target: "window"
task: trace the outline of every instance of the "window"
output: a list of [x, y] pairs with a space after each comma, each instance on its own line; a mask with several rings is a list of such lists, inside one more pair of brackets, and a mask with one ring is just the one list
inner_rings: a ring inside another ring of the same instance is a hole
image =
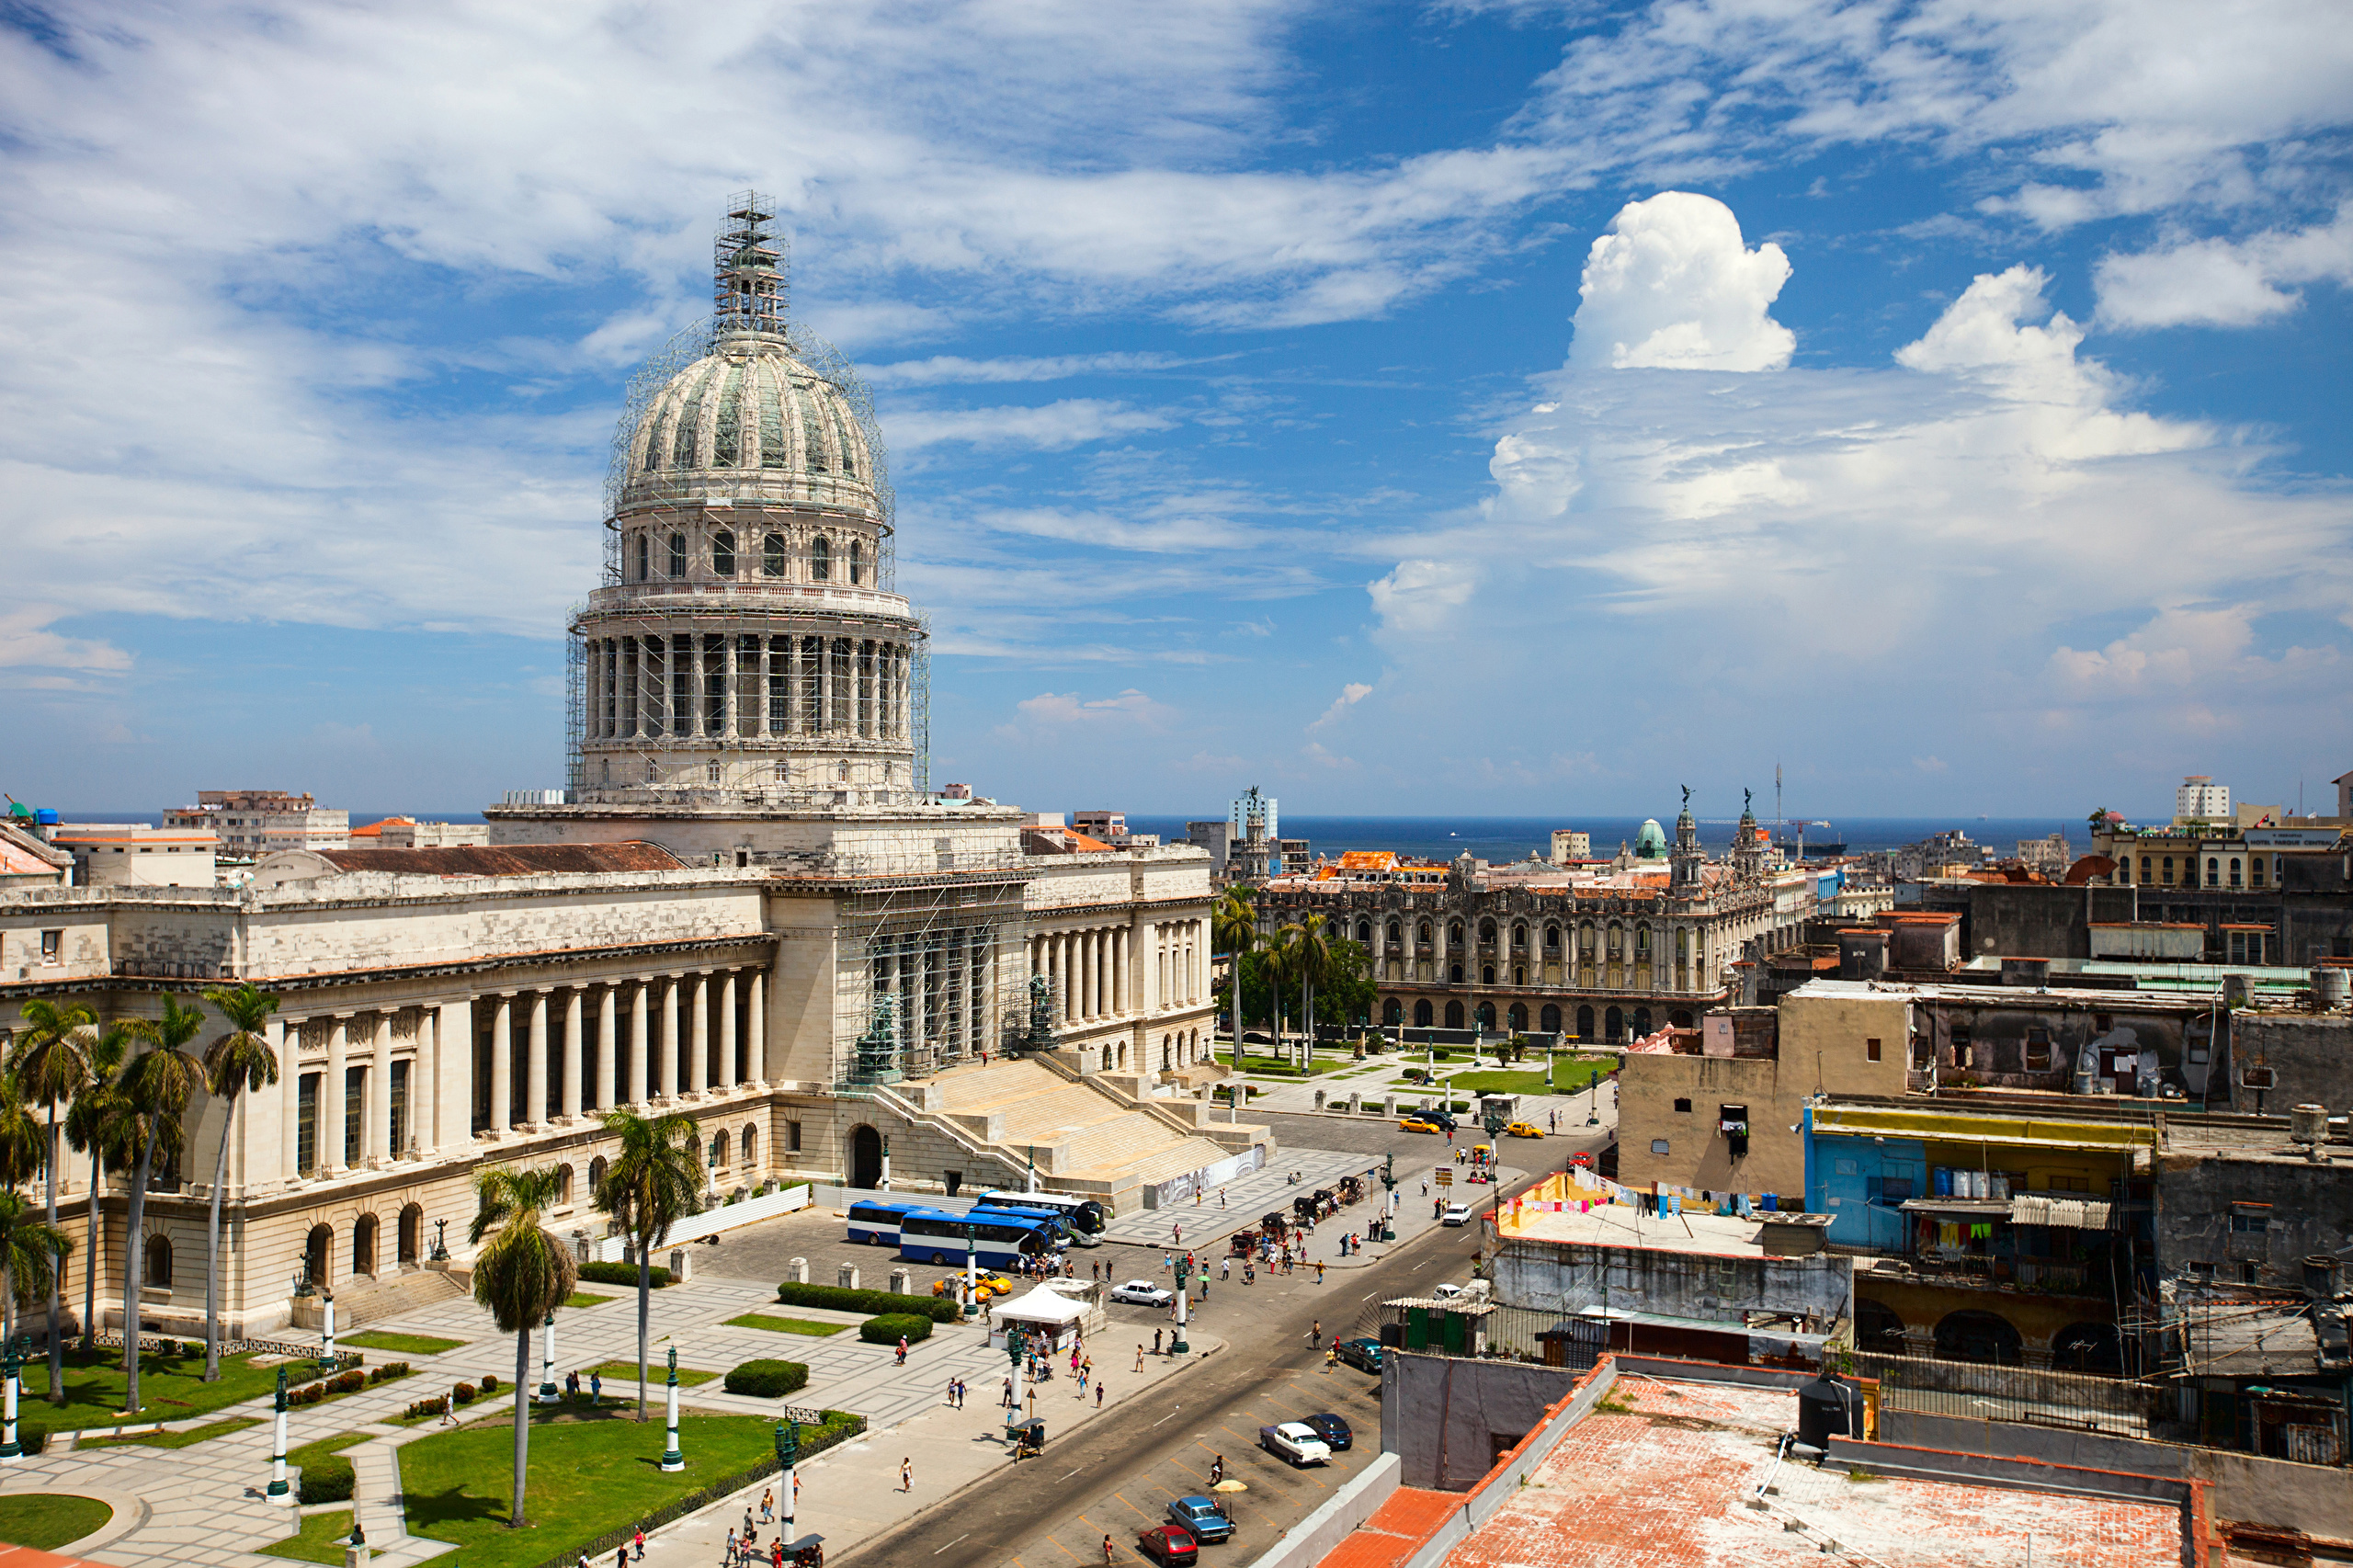
[[2266, 869], [2264, 858], [2256, 857], [2251, 859], [2249, 866], [2250, 875], [2250, 886], [2259, 888], [2266, 886]]
[[2268, 1214], [2249, 1211], [2234, 1211], [2231, 1217], [2231, 1230], [2234, 1234], [2265, 1234], [2268, 1231]]
[[828, 539], [823, 535], [818, 535], [813, 541], [811, 551], [811, 568], [812, 579], [815, 581], [826, 581], [830, 579], [831, 564], [831, 547]]
[[1548, 952], [1557, 952], [1561, 945], [1559, 927], [1548, 926], [1545, 931], [1544, 946]]
[[2128, 855], [2118, 861], [2119, 881], [2123, 885], [2131, 885], [2132, 878], [2132, 867], [2131, 858]]
[[1427, 948], [1431, 946], [1433, 941], [1433, 933], [1431, 924], [1425, 920], [1418, 927], [1418, 942], [1421, 947]]
[[2228, 886], [2234, 890], [2242, 887], [2242, 860], [2234, 856], [2228, 862]]
[[1401, 924], [1395, 921], [1390, 921], [1386, 928], [1386, 944], [1391, 947], [1402, 946]]
[[2210, 857], [2206, 863], [2206, 886], [2210, 889], [2218, 889], [2221, 885], [2219, 859]]
[[1480, 931], [1480, 940], [1483, 945], [1493, 945], [1496, 938], [1496, 926], [1492, 919], [1481, 921]]
[[148, 1288], [169, 1290], [173, 1284], [173, 1259], [171, 1241], [162, 1233], [146, 1237], [142, 1252], [144, 1278], [143, 1283]]
[[789, 574], [787, 548], [782, 535], [771, 531], [763, 539], [761, 569], [763, 576], [782, 577]]
[[1651, 1143], [1651, 1153], [1654, 1155], [1667, 1155], [1670, 1152], [1669, 1141], [1665, 1139], [1654, 1139]]
[[789, 1120], [786, 1125], [787, 1129], [788, 1148], [790, 1152], [797, 1153], [802, 1151], [802, 1123], [798, 1120]]
[[849, 583], [854, 585], [860, 584], [862, 566], [862, 546], [860, 541], [854, 540], [849, 542], [847, 551], [847, 574]]
[[1692, 1108], [1692, 1101], [1687, 1097], [1679, 1097], [1674, 1100], [1674, 1108], [1677, 1113], [1687, 1114], [1690, 1113]]
[[2152, 858], [2144, 855], [2140, 861], [2142, 881], [2145, 884], [2152, 879]]
[[1834, 1160], [1834, 1174], [1842, 1176], [1853, 1176], [1859, 1174], [1859, 1165], [1856, 1160], [1849, 1158], [1838, 1158]]
[[2052, 1046], [2048, 1028], [2042, 1026], [2028, 1026], [2025, 1037], [2024, 1065], [2028, 1072], [2045, 1072], [2051, 1069], [2052, 1059]]
[[392, 1152], [396, 1153], [405, 1149], [408, 1142], [408, 1096], [413, 1062], [409, 1060], [396, 1060], [391, 1064], [390, 1074], [389, 1134]]
[[634, 580], [642, 581], [650, 575], [649, 560], [650, 540], [641, 533], [635, 540]]
[[716, 760], [707, 764], [706, 774], [707, 784], [710, 787], [717, 788], [722, 784], [722, 764]]
[[2175, 881], [2175, 869], [2173, 857], [2164, 857], [2161, 862], [2162, 880], [2163, 885], [2169, 886], [2173, 885]]
[[722, 577], [733, 578], [737, 569], [735, 535], [730, 530], [720, 530], [713, 535], [711, 551], [713, 574]]
[[1867, 1038], [1866, 1042], [1866, 1058], [1868, 1062], [1878, 1062], [1882, 1060], [1882, 1040], [1878, 1038]]
[[1651, 932], [1649, 926], [1645, 926], [1638, 928], [1636, 935], [1636, 950], [1638, 955], [1645, 956], [1649, 953], [1651, 945]]
[[1493, 985], [1495, 982], [1495, 967], [1492, 964], [1487, 964], [1483, 967], [1483, 977], [1482, 983]]
[[688, 561], [686, 539], [683, 533], [674, 532], [669, 536], [667, 548], [669, 578], [681, 579], [687, 575]]
[[[298, 1085], [297, 1140], [297, 1171], [305, 1176], [313, 1174], [317, 1166], [318, 1074], [301, 1074]], [[488, 1058], [486, 1051], [481, 1058], [486, 1064]]]
[[1527, 930], [1524, 926], [1515, 925], [1511, 932], [1510, 946], [1517, 950], [1527, 947]]
[[61, 962], [63, 929], [41, 930], [40, 937], [41, 964], [53, 965]]

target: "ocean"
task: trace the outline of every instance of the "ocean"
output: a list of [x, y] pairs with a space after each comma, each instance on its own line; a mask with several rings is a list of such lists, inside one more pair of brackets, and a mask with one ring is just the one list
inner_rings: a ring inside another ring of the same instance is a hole
[[[1549, 817], [1414, 816], [1395, 817], [1282, 815], [1277, 824], [1282, 837], [1308, 839], [1314, 855], [1334, 855], [1346, 850], [1391, 850], [1424, 859], [1449, 860], [1466, 851], [1493, 864], [1549, 854], [1552, 830], [1568, 829], [1588, 832], [1595, 857], [1613, 856], [1620, 843], [1632, 844], [1644, 819], [1563, 815]], [[1972, 841], [2012, 854], [2018, 842], [2063, 832], [2078, 854], [2090, 847], [2085, 819], [2000, 819], [1952, 816], [1930, 817], [1847, 818], [1827, 825], [1808, 825], [1806, 843], [1842, 842], [1849, 853], [1900, 847], [1952, 829], [1963, 830]], [[1165, 842], [1184, 842], [1186, 821], [1207, 819], [1207, 812], [1195, 818], [1130, 815], [1130, 831], [1160, 835]], [[1728, 849], [1737, 824], [1733, 819], [1701, 819], [1697, 825], [1701, 844], [1713, 857]], [[1671, 815], [1660, 820], [1671, 841], [1674, 832]]]

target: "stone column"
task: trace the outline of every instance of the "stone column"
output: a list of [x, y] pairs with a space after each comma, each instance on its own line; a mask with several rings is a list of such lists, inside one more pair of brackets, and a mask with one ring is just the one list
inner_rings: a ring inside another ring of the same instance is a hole
[[582, 1061], [584, 994], [579, 987], [572, 987], [566, 994], [563, 1026], [563, 1079], [560, 1094], [561, 1116], [565, 1122], [577, 1122], [583, 1110]]
[[738, 709], [739, 653], [740, 633], [730, 631], [722, 638], [722, 735], [733, 739], [743, 733]]
[[617, 1030], [618, 996], [617, 987], [608, 983], [600, 988], [598, 1014], [598, 1043], [594, 1108], [599, 1112], [611, 1109], [616, 1106]]
[[365, 1151], [369, 1163], [379, 1168], [389, 1165], [398, 1152], [392, 1145], [391, 1119], [392, 1058], [392, 1013], [379, 1010], [374, 1027], [372, 1056], [367, 1078]]
[[747, 1082], [756, 1086], [765, 1085], [768, 1078], [765, 1055], [765, 978], [763, 971], [754, 970], [749, 973], [746, 1009], [747, 1038], [746, 1048]]
[[547, 1124], [549, 1117], [549, 1085], [548, 993], [537, 990], [531, 994], [529, 1015], [524, 1117], [525, 1127], [535, 1130]]
[[280, 1066], [279, 1098], [279, 1142], [278, 1180], [288, 1184], [297, 1180], [301, 1174], [298, 1167], [300, 1051], [301, 1019], [284, 1019], [273, 1015], [265, 1025], [265, 1039]]
[[650, 994], [654, 982], [650, 975], [637, 978], [631, 1006], [629, 1067], [626, 1078], [628, 1104], [642, 1107], [649, 1097]]
[[689, 1040], [690, 1046], [687, 1087], [692, 1096], [700, 1098], [709, 1084], [710, 990], [709, 971], [695, 974], [691, 994], [693, 1009]]
[[319, 1115], [319, 1167], [323, 1174], [338, 1174], [346, 1168], [346, 1106], [347, 1034], [348, 1015], [335, 1015], [330, 1021], [327, 1043], [326, 1063], [316, 1102]]
[[719, 1085], [722, 1090], [733, 1090], [738, 1083], [737, 1045], [737, 986], [735, 973], [733, 970], [724, 972], [720, 984], [720, 1044], [721, 1064]]
[[772, 704], [771, 692], [773, 675], [772, 663], [773, 637], [764, 634], [759, 637], [757, 673], [756, 711], [751, 733], [764, 737], [772, 733]]
[[511, 1044], [513, 993], [503, 993], [497, 998], [493, 1017], [492, 1035], [490, 1127], [494, 1132], [503, 1133], [511, 1129], [512, 1051]]
[[1097, 1001], [1095, 972], [1096, 939], [1094, 931], [1077, 933], [1074, 938], [1078, 958], [1076, 980], [1074, 989], [1074, 1010], [1083, 1021], [1091, 1021], [1096, 1015]]
[[1131, 1011], [1136, 1016], [1142, 1017], [1151, 1011], [1153, 1005], [1151, 990], [1151, 924], [1143, 912], [1139, 910], [1131, 918], [1129, 933], [1128, 960]]
[[665, 1101], [676, 1101], [679, 1091], [679, 975], [664, 976], [658, 1071], [659, 1092]]
[[437, 1085], [436, 1095], [436, 1139], [439, 1149], [449, 1150], [469, 1146], [472, 1138], [473, 1053], [477, 1047], [477, 1030], [474, 1019], [474, 998], [467, 997], [432, 1008]]

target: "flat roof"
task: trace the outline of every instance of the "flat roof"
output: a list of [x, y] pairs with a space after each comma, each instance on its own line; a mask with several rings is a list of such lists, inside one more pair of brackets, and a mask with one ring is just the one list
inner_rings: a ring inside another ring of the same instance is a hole
[[1646, 1215], [1630, 1205], [1597, 1201], [1581, 1213], [1573, 1203], [1558, 1211], [1530, 1202], [1501, 1204], [1494, 1216], [1500, 1240], [1623, 1247], [1696, 1254], [1765, 1256], [1758, 1222], [1688, 1210], [1681, 1215]]
[[[1491, 1517], [1446, 1555], [1448, 1568], [1590, 1568], [1626, 1563], [1660, 1568], [1821, 1568], [1833, 1540], [1844, 1557], [1894, 1568], [1950, 1568], [2024, 1562], [2029, 1538], [2038, 1568], [2178, 1568], [2183, 1524], [2179, 1506], [1854, 1472], [1776, 1458], [1780, 1437], [1797, 1426], [1797, 1397], [1782, 1389], [1623, 1376], [1607, 1402], [1574, 1424]], [[1423, 1494], [1402, 1489], [1382, 1514], [1404, 1516]], [[1400, 1534], [1406, 1519], [1375, 1519]]]

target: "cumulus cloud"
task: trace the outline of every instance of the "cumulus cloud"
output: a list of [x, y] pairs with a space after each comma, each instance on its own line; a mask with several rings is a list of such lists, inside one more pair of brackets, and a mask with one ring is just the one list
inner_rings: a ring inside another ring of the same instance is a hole
[[985, 449], [1016, 446], [1051, 451], [1112, 437], [1166, 430], [1179, 422], [1164, 412], [1131, 408], [1120, 402], [1091, 399], [1067, 399], [1045, 405], [950, 410], [895, 409], [890, 418], [890, 437], [897, 450], [912, 452], [944, 444], [959, 444]]
[[1373, 691], [1373, 685], [1351, 682], [1344, 686], [1341, 693], [1323, 713], [1307, 726], [1308, 733], [1312, 733], [1335, 724], [1352, 708]]
[[1464, 562], [1425, 560], [1402, 561], [1388, 574], [1367, 585], [1376, 612], [1386, 629], [1412, 633], [1436, 631], [1451, 622], [1455, 611], [1470, 600], [1479, 583], [1475, 571]]
[[60, 606], [28, 605], [0, 611], [0, 667], [63, 670], [87, 675], [110, 675], [128, 671], [133, 663], [131, 653], [106, 642], [63, 636], [48, 629], [64, 613]]
[[1039, 724], [1056, 726], [1079, 725], [1094, 726], [1155, 722], [1168, 711], [1140, 690], [1131, 687], [1108, 698], [1085, 699], [1076, 693], [1041, 693], [1015, 704], [1021, 718]]
[[2145, 251], [2106, 255], [2095, 267], [2099, 321], [2109, 326], [2143, 329], [2187, 325], [2245, 326], [2286, 314], [2302, 304], [2296, 287], [2322, 280], [2353, 284], [2353, 204], [2340, 208], [2331, 222], [2293, 230], [2270, 230], [2237, 241], [2216, 237], [2183, 240]]
[[1795, 336], [1768, 313], [1791, 269], [1778, 244], [1745, 247], [1737, 219], [1723, 202], [1702, 195], [1669, 190], [1622, 208], [1603, 235], [1594, 240], [1583, 274], [1570, 363], [1580, 367], [1660, 368], [1754, 371], [1779, 369], [1790, 361]]

